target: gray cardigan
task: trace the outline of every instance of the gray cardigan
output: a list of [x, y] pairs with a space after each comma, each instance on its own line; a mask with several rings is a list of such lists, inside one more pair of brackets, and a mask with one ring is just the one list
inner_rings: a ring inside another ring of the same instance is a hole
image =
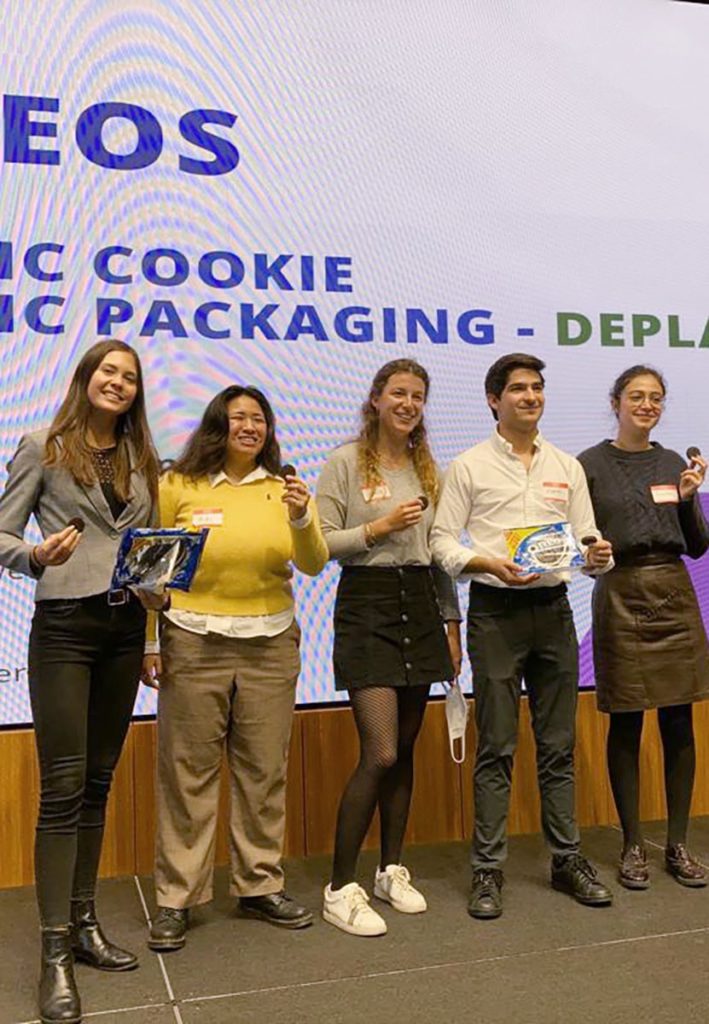
[[[69, 471], [61, 467], [43, 465], [44, 449], [48, 431], [42, 430], [24, 436], [9, 466], [9, 475], [4, 492], [0, 498], [0, 564], [9, 569], [38, 579], [35, 599], [78, 598], [99, 594], [108, 590], [121, 537], [127, 528], [148, 526], [152, 515], [152, 504], [146, 480], [137, 473], [132, 473], [129, 499], [118, 519], [114, 519], [99, 483], [86, 488], [75, 482]], [[66, 528], [72, 516], [84, 519], [85, 527], [80, 544], [66, 563], [34, 570], [30, 561], [32, 546], [23, 539], [25, 527], [33, 514], [44, 537]]]

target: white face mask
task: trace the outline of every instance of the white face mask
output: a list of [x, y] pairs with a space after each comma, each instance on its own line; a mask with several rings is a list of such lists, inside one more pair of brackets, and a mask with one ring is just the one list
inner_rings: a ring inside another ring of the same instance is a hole
[[[457, 683], [452, 683], [447, 691], [445, 702], [446, 717], [448, 729], [451, 756], [456, 763], [461, 763], [465, 760], [466, 748], [466, 729], [469, 710], [469, 705], [459, 687]], [[456, 756], [456, 741], [460, 741], [460, 757]]]

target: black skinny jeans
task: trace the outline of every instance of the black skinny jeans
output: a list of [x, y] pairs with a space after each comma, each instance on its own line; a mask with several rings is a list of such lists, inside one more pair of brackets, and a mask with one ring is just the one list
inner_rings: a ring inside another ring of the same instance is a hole
[[54, 600], [38, 602], [31, 630], [29, 652], [29, 685], [40, 768], [41, 790], [35, 849], [35, 872], [40, 919], [44, 928], [65, 925], [70, 918], [70, 899], [93, 899], [104, 828], [105, 810], [113, 775], [130, 722], [141, 670], [145, 628], [145, 612], [135, 598], [123, 605], [110, 607], [105, 593], [78, 600]]

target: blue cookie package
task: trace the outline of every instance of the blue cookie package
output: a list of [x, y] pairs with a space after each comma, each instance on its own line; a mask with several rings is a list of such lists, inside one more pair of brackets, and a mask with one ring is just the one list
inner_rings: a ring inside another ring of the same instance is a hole
[[585, 558], [575, 539], [570, 523], [561, 522], [509, 529], [504, 531], [508, 552], [513, 561], [528, 573], [540, 573], [582, 569], [585, 565]]
[[194, 530], [171, 528], [130, 528], [125, 533], [120, 544], [111, 584], [111, 591], [128, 587], [156, 591], [164, 587], [188, 591], [194, 577], [209, 530], [205, 528]]

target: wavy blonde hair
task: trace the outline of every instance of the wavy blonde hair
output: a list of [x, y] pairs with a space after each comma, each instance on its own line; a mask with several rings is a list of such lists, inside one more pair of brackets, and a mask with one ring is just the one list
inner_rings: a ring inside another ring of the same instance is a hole
[[[365, 486], [373, 489], [384, 482], [381, 473], [378, 445], [379, 435], [379, 415], [372, 401], [379, 398], [390, 378], [396, 373], [408, 373], [420, 379], [424, 385], [424, 402], [428, 397], [430, 386], [430, 378], [425, 368], [415, 360], [397, 359], [387, 363], [378, 370], [372, 382], [368, 396], [361, 409], [362, 425], [357, 439], [358, 449], [358, 465], [360, 476]], [[438, 502], [439, 486], [437, 469], [428, 442], [423, 417], [409, 436], [409, 450], [414, 468], [425, 494], [434, 505]]]

